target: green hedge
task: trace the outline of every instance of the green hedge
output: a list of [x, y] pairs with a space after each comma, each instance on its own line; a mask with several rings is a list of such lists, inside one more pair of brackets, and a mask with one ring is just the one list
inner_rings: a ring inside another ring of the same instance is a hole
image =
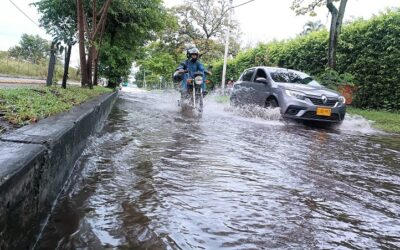
[[[380, 15], [368, 20], [359, 20], [343, 26], [337, 53], [337, 71], [341, 74], [348, 73], [354, 76], [355, 81], [358, 91], [353, 104], [359, 107], [392, 110], [400, 110], [400, 11], [392, 11]], [[317, 77], [324, 74], [327, 61], [328, 39], [328, 31], [318, 31], [305, 36], [300, 36], [294, 39], [283, 41], [276, 41], [266, 44], [261, 44], [254, 48], [242, 52], [235, 58], [228, 62], [227, 78], [237, 79], [245, 68], [261, 65], [285, 67], [303, 71]], [[222, 72], [222, 61], [214, 64], [212, 80], [219, 83]]]

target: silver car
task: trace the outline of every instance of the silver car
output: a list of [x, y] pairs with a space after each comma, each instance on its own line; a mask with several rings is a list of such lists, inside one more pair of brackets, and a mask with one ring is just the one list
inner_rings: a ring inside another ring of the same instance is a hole
[[310, 76], [302, 72], [288, 69], [271, 67], [264, 67], [260, 66], [251, 68], [244, 71], [234, 86], [231, 94], [230, 99], [232, 105], [249, 104], [254, 104], [272, 108], [279, 107], [281, 113], [284, 118], [290, 118], [300, 120], [307, 120], [334, 123], [341, 123], [345, 117], [346, 109], [345, 98], [337, 92], [326, 88], [321, 85]]

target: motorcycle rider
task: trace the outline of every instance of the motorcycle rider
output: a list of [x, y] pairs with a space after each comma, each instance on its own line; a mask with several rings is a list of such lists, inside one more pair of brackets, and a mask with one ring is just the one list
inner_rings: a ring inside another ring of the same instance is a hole
[[203, 82], [201, 86], [203, 93], [206, 94], [205, 77], [205, 70], [204, 65], [200, 62], [199, 57], [199, 51], [196, 47], [192, 47], [187, 50], [187, 59], [181, 63], [179, 65], [176, 70], [174, 74], [174, 80], [178, 82], [180, 81], [181, 83], [180, 91], [183, 93], [187, 92], [187, 85], [186, 83], [187, 79], [193, 79], [196, 72], [201, 73], [203, 77]]

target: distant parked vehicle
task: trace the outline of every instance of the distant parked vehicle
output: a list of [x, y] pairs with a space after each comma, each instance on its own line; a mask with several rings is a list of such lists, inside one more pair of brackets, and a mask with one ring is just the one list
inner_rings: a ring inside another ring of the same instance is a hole
[[289, 118], [299, 120], [306, 120], [333, 123], [340, 123], [344, 120], [346, 111], [345, 98], [337, 92], [324, 87], [311, 77], [303, 72], [283, 68], [267, 67], [260, 66], [247, 69], [242, 73], [239, 79], [235, 84], [230, 99], [231, 105], [252, 104], [273, 108], [280, 108], [281, 115], [285, 118]]

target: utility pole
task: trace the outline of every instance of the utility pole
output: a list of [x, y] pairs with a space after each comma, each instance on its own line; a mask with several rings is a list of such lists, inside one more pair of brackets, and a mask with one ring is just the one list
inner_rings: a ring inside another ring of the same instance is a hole
[[225, 84], [226, 76], [227, 60], [229, 44], [230, 31], [230, 27], [232, 15], [233, 10], [232, 3], [233, 5], [233, 0], [230, 0], [230, 7], [229, 5], [230, 10], [228, 20], [228, 25], [226, 33], [225, 49], [224, 54], [224, 59], [222, 77], [221, 88], [223, 95], [225, 92]]
[[145, 68], [144, 70], [143, 83], [144, 88], [146, 89], [146, 85], [145, 72]]
[[228, 25], [226, 35], [225, 49], [224, 56], [223, 70], [222, 77], [221, 89], [223, 94], [225, 93], [225, 85], [226, 77], [227, 59], [229, 46], [230, 30], [231, 22], [234, 8], [242, 6], [252, 2], [256, 0], [250, 0], [241, 4], [234, 6], [233, 5], [233, 0], [230, 0], [230, 7], [227, 9], [229, 10]]

